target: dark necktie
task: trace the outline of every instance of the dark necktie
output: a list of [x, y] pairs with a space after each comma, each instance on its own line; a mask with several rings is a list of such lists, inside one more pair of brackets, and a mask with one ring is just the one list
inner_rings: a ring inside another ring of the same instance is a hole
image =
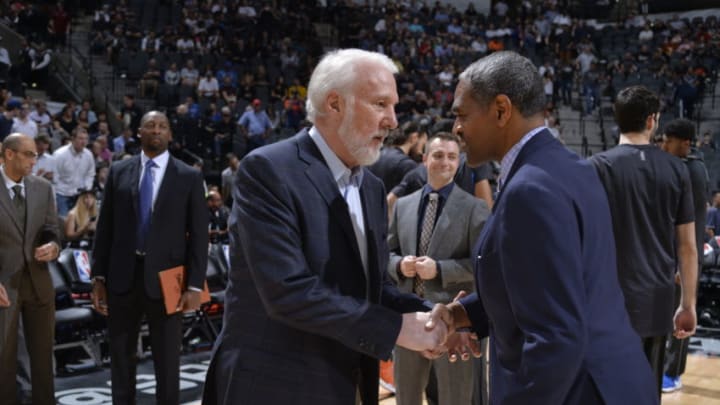
[[[433, 192], [428, 195], [428, 201], [426, 206], [421, 229], [420, 240], [418, 247], [417, 256], [420, 257], [426, 255], [433, 231], [437, 212], [438, 202], [438, 193]], [[418, 296], [423, 297], [424, 295], [424, 281], [418, 275], [414, 279], [414, 291]]]
[[19, 222], [24, 230], [25, 224], [26, 210], [26, 206], [25, 199], [22, 194], [22, 185], [13, 185], [12, 189], [14, 193], [13, 201], [16, 211]]
[[142, 253], [145, 253], [146, 239], [149, 230], [152, 212], [153, 182], [154, 176], [152, 168], [157, 167], [153, 160], [148, 160], [145, 165], [145, 169], [141, 180], [139, 192], [139, 218], [137, 238], [137, 250]]

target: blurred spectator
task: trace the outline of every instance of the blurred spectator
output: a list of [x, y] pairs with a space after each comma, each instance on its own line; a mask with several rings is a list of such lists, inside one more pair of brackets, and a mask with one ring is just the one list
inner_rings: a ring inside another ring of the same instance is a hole
[[229, 153], [226, 155], [227, 165], [228, 165], [221, 173], [221, 186], [222, 196], [226, 206], [231, 207], [232, 205], [232, 187], [234, 179], [240, 164], [240, 161], [237, 156], [233, 153]]
[[34, 55], [31, 65], [31, 82], [32, 87], [47, 88], [47, 80], [49, 72], [49, 66], [52, 60], [52, 51], [46, 47], [45, 43], [41, 43], [38, 47], [38, 51]]
[[59, 115], [54, 119], [59, 125], [67, 134], [71, 134], [77, 126], [77, 121], [74, 115], [73, 107], [67, 103], [62, 109]]
[[56, 199], [58, 214], [64, 218], [74, 205], [81, 189], [89, 189], [92, 187], [95, 174], [95, 162], [92, 153], [86, 148], [89, 138], [87, 132], [81, 128], [76, 128], [71, 134], [71, 143], [60, 148], [53, 155], [56, 161], [55, 186]]
[[267, 138], [272, 128], [272, 125], [267, 114], [262, 108], [260, 99], [254, 99], [252, 102], [252, 108], [243, 114], [238, 121], [241, 130], [247, 141], [247, 151], [248, 153], [254, 149], [264, 145]]
[[[0, 45], [0, 81], [7, 83], [12, 65], [12, 64], [8, 50], [4, 46]], [[0, 35], [0, 41], [2, 41], [2, 37]]]
[[34, 121], [29, 118], [30, 107], [27, 103], [23, 103], [20, 108], [16, 117], [14, 118], [12, 127], [11, 132], [18, 132], [31, 137], [31, 138], [35, 138], [38, 134], [38, 129], [37, 125]]
[[120, 119], [125, 127], [130, 127], [135, 131], [139, 129], [140, 123], [141, 118], [143, 113], [139, 106], [135, 105], [135, 99], [134, 95], [130, 94], [126, 94], [123, 99], [123, 106], [120, 111], [118, 115], [118, 119]]
[[35, 138], [35, 142], [38, 156], [35, 164], [32, 169], [32, 174], [34, 175], [43, 177], [49, 181], [53, 182], [56, 169], [55, 158], [50, 153], [50, 138], [46, 135], [39, 135]]
[[193, 89], [193, 93], [198, 84], [199, 74], [198, 70], [194, 67], [194, 62], [191, 58], [186, 61], [185, 67], [182, 68], [180, 72], [181, 84], [182, 85]]
[[94, 128], [96, 128], [96, 132], [91, 132], [90, 135], [90, 140], [94, 142], [98, 137], [104, 136], [106, 140], [112, 138], [109, 125], [107, 122], [99, 122], [97, 126]]
[[209, 241], [213, 244], [220, 243], [224, 244], [228, 243], [228, 226], [229, 210], [223, 203], [221, 196], [217, 191], [212, 190], [207, 193], [206, 201], [207, 201], [209, 220]]
[[81, 190], [74, 206], [67, 214], [64, 225], [65, 238], [69, 241], [67, 247], [79, 249], [91, 250], [97, 222], [98, 211], [95, 190], [89, 188]]
[[227, 105], [221, 108], [221, 119], [213, 124], [214, 142], [213, 149], [216, 159], [218, 159], [226, 154], [231, 150], [233, 143], [233, 139], [237, 131], [237, 124], [233, 117], [230, 109]]
[[67, 40], [71, 27], [71, 16], [64, 10], [62, 2], [57, 2], [51, 20], [50, 32], [52, 33], [53, 43], [57, 46], [63, 47], [67, 45]]
[[177, 65], [174, 61], [164, 73], [164, 82], [169, 85], [173, 86], [177, 86], [180, 82], [180, 73], [177, 69]]
[[143, 51], [151, 54], [159, 51], [160, 49], [161, 41], [156, 36], [155, 32], [151, 30], [141, 41], [140, 48]]
[[223, 78], [223, 82], [220, 88], [220, 94], [225, 104], [228, 104], [237, 100], [237, 91], [236, 87], [232, 84], [232, 77], [226, 74]]
[[79, 111], [78, 109], [78, 114], [83, 111], [86, 112], [88, 124], [92, 126], [98, 120], [97, 115], [92, 109], [91, 101], [86, 99], [82, 101]]
[[109, 165], [111, 163], [113, 154], [108, 147], [108, 140], [106, 136], [100, 136], [92, 143], [92, 152], [96, 162], [96, 166], [100, 165], [105, 164]]
[[160, 69], [157, 67], [157, 63], [155, 58], [153, 58], [148, 61], [148, 66], [140, 81], [140, 96], [154, 98], [156, 95], [159, 83], [162, 76]]
[[17, 115], [17, 111], [21, 106], [20, 102], [15, 100], [11, 100], [7, 102], [5, 109], [0, 115], [0, 142], [2, 142], [6, 137], [12, 133], [12, 128], [14, 124], [14, 120]]
[[91, 140], [94, 140], [99, 132], [99, 128], [101, 124], [107, 125], [107, 131], [108, 131], [106, 135], [109, 135], [109, 140], [111, 138], [113, 133], [108, 121], [106, 112], [101, 111], [96, 114], [97, 118], [95, 122], [90, 124], [89, 132], [91, 136]]
[[203, 99], [211, 101], [215, 101], [217, 99], [219, 92], [219, 87], [218, 80], [213, 76], [212, 72], [209, 68], [205, 74], [200, 80], [197, 88], [197, 92], [200, 99]]
[[93, 188], [96, 192], [97, 201], [102, 202], [104, 195], [105, 187], [107, 179], [109, 172], [109, 165], [105, 164], [101, 164], [96, 167], [96, 174], [95, 179], [93, 184]]
[[138, 147], [136, 139], [133, 135], [135, 134], [135, 130], [127, 126], [123, 131], [121, 135], [114, 138], [113, 141], [113, 148], [115, 156], [121, 156], [125, 154], [134, 154], [134, 150]]

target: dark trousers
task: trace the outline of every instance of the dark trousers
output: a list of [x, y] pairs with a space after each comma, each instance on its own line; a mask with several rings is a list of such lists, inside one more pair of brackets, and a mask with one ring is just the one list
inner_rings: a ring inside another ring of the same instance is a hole
[[156, 404], [175, 405], [179, 404], [179, 368], [182, 334], [182, 314], [175, 314], [170, 316], [166, 314], [163, 301], [149, 298], [145, 291], [143, 271], [144, 265], [142, 258], [138, 257], [136, 261], [136, 268], [133, 288], [125, 295], [116, 295], [108, 290], [108, 325], [110, 345], [111, 365], [112, 396], [114, 404], [130, 405], [136, 403], [136, 383], [137, 343], [142, 319], [145, 314], [149, 325], [151, 348], [156, 380]]
[[[670, 342], [665, 353], [665, 366], [664, 371], [666, 375], [673, 378], [680, 377], [685, 371], [690, 338], [680, 340], [671, 335], [669, 338]], [[679, 285], [676, 285], [675, 294], [675, 307], [679, 306], [681, 297], [681, 289]]]
[[665, 348], [667, 337], [665, 336], [657, 336], [651, 337], [642, 338], [642, 343], [645, 354], [649, 362], [657, 384], [657, 393], [659, 399], [661, 395], [662, 382], [664, 367]]

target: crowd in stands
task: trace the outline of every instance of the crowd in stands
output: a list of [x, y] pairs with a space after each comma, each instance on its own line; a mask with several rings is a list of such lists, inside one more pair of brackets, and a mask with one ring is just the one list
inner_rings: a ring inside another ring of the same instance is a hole
[[[516, 9], [501, 1], [494, 2], [490, 16], [476, 12], [471, 3], [465, 11], [437, 2], [401, 1], [383, 5], [356, 4], [350, 1], [328, 2], [327, 8], [311, 2], [278, 1], [274, 2], [223, 0], [174, 2], [112, 2], [87, 11], [89, 21], [89, 52], [115, 67], [114, 73], [131, 84], [115, 118], [95, 109], [91, 101], [68, 101], [56, 115], [48, 112], [45, 100], [11, 99], [5, 89], [0, 95], [0, 103], [7, 106], [0, 116], [0, 137], [15, 131], [27, 133], [46, 145], [37, 167], [49, 175], [44, 163], [79, 132], [87, 133], [88, 160], [94, 161], [93, 172], [106, 171], [111, 161], [139, 151], [135, 134], [141, 116], [151, 105], [168, 112], [173, 129], [172, 153], [215, 172], [225, 168], [228, 152], [238, 157], [269, 141], [290, 136], [305, 125], [306, 82], [325, 45], [321, 39], [342, 47], [355, 47], [387, 53], [399, 67], [398, 84], [400, 101], [396, 108], [398, 121], [427, 125], [452, 116], [451, 109], [458, 72], [477, 58], [500, 49], [516, 50], [534, 60], [545, 82], [548, 127], [558, 136], [562, 136], [557, 106], [571, 106], [586, 117], [596, 111], [603, 98], [612, 100], [618, 90], [630, 84], [644, 84], [661, 94], [664, 111], [670, 116], [699, 118], [694, 105], [717, 74], [720, 57], [720, 26], [716, 17], [688, 20], [675, 17], [665, 20], [633, 14], [619, 23], [600, 24], [575, 18], [556, 1], [522, 2]], [[6, 56], [0, 48], [0, 75], [46, 86], [46, 73], [33, 73], [33, 67], [49, 63], [53, 49], [68, 44], [68, 34], [79, 15], [71, 15], [60, 5], [39, 6], [17, 1], [2, 14], [6, 24], [25, 37], [19, 60], [22, 66], [3, 66]], [[317, 22], [331, 28], [327, 37], [319, 37]], [[74, 207], [62, 204], [63, 215]], [[94, 186], [87, 180], [79, 190]], [[122, 125], [111, 125], [116, 117]], [[227, 201], [227, 191], [220, 196]]]

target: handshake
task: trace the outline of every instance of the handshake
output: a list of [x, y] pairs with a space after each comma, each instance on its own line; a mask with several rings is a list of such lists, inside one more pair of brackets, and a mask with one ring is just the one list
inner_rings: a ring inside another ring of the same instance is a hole
[[463, 307], [459, 303], [455, 301], [449, 304], [436, 304], [432, 311], [424, 313], [420, 312], [403, 314], [402, 326], [396, 344], [407, 349], [420, 352], [426, 357], [432, 359], [440, 357], [447, 352], [449, 357], [449, 361], [454, 362], [459, 358], [463, 360], [468, 360], [471, 354], [475, 357], [481, 357], [480, 346], [477, 337], [471, 332], [457, 331], [458, 328], [471, 326]]

